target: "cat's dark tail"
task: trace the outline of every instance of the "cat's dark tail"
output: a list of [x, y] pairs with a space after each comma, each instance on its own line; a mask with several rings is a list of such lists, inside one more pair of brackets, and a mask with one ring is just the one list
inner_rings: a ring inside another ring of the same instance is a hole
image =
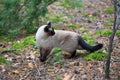
[[103, 46], [104, 45], [99, 43], [93, 46], [91, 46], [85, 42], [82, 38], [82, 37], [79, 36], [78, 42], [81, 47], [86, 50], [92, 52], [96, 51], [102, 48]]

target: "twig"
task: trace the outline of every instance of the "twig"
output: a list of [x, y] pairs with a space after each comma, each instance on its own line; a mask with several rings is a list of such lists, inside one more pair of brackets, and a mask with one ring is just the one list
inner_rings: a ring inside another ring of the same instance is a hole
[[7, 49], [5, 50], [0, 50], [0, 54], [9, 52], [13, 52], [17, 50], [13, 49]]
[[39, 77], [41, 75], [40, 72], [40, 71], [37, 65], [35, 60], [33, 59], [34, 64], [37, 70]]
[[111, 60], [111, 62], [120, 62], [120, 60]]
[[71, 80], [75, 80], [76, 74], [72, 76]]
[[46, 63], [46, 66], [52, 58], [53, 56], [53, 54], [52, 54], [48, 56], [48, 58], [45, 63]]
[[48, 2], [48, 5], [50, 5], [54, 2], [58, 0], [48, 0], [51, 2]]
[[18, 80], [24, 80], [29, 76], [31, 72], [27, 72], [27, 75], [26, 75], [20, 79]]

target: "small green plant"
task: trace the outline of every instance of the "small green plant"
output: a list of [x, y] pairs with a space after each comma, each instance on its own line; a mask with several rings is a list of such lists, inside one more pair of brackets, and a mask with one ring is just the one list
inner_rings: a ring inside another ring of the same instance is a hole
[[98, 35], [103, 35], [108, 36], [112, 34], [112, 31], [110, 30], [100, 30], [95, 33]]
[[81, 30], [82, 33], [84, 33], [88, 31], [84, 29], [85, 30]]
[[[101, 35], [110, 36], [112, 34], [112, 30], [100, 30], [96, 32], [97, 35]], [[116, 33], [116, 35], [120, 35], [120, 31], [119, 29]]]
[[93, 21], [97, 18], [94, 16], [88, 16], [87, 18], [92, 21]]
[[48, 22], [48, 20], [52, 21], [52, 23], [61, 22], [66, 21], [68, 19], [66, 17], [62, 17], [58, 14], [46, 14], [45, 18]]
[[62, 64], [64, 62], [63, 53], [61, 49], [59, 48], [54, 48], [53, 51], [53, 56], [54, 54], [52, 61], [54, 62], [58, 62], [56, 63]]
[[9, 61], [5, 58], [4, 57], [0, 57], [0, 65], [3, 64], [9, 64], [11, 62]]
[[96, 51], [97, 52], [94, 52], [86, 56], [84, 56], [84, 59], [89, 61], [92, 60], [101, 60], [107, 56], [108, 54], [104, 52], [100, 53]]
[[72, 24], [67, 24], [67, 27], [72, 28], [79, 28], [80, 26]]
[[51, 18], [49, 19], [53, 22], [62, 22], [66, 20], [67, 19], [63, 18], [53, 17], [55, 18]]
[[111, 18], [103, 25], [107, 26], [111, 26], [113, 24], [114, 20]]
[[[79, 13], [82, 14], [82, 15], [87, 17], [88, 19], [92, 21], [96, 20], [96, 16], [92, 15], [89, 15], [89, 12], [85, 12], [87, 11]], [[97, 11], [96, 14], [98, 14]]]
[[31, 27], [27, 29], [25, 33], [28, 34], [34, 34], [37, 30], [37, 28], [36, 28]]
[[80, 8], [83, 7], [84, 4], [83, 3], [81, 0], [74, 0], [76, 1], [72, 0], [64, 0], [64, 2], [61, 2], [61, 6], [62, 6], [68, 9]]
[[14, 37], [6, 36], [0, 36], [0, 42], [4, 41], [8, 42], [13, 41], [16, 39]]
[[55, 80], [61, 80], [60, 77], [57, 76]]
[[90, 13], [85, 11], [80, 13], [81, 14], [84, 16], [88, 15]]
[[117, 30], [116, 35], [120, 35], [120, 30]]
[[103, 11], [106, 13], [113, 13], [114, 12], [114, 8], [107, 8]]
[[18, 42], [17, 42], [12, 45], [12, 48], [20, 50], [25, 48], [29, 46], [30, 45], [36, 45], [35, 37], [33, 36], [29, 36], [25, 38]]
[[86, 40], [88, 44], [92, 45], [95, 44], [95, 43], [91, 35], [89, 34], [85, 34], [82, 36], [84, 40]]

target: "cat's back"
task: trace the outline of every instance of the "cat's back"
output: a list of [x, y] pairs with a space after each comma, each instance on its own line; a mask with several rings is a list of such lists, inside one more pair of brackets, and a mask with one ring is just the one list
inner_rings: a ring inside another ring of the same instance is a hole
[[69, 51], [67, 52], [73, 51], [77, 48], [78, 44], [78, 35], [80, 35], [74, 32], [61, 30], [55, 30], [55, 37], [54, 35], [55, 39], [54, 41], [56, 41], [56, 45], [55, 43], [56, 47], [60, 47], [62, 50]]
[[55, 32], [56, 36], [61, 37], [59, 38], [68, 36], [75, 37], [79, 35], [80, 34], [70, 31], [59, 30], [55, 30]]

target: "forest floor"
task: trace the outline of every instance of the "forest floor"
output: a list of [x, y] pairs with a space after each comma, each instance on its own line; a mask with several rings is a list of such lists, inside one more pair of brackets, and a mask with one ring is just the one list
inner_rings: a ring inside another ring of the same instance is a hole
[[[64, 63], [60, 64], [51, 62], [51, 59], [50, 59], [43, 63], [39, 61], [39, 54], [38, 50], [36, 51], [35, 51], [33, 46], [29, 46], [28, 48], [22, 51], [18, 54], [13, 54], [13, 51], [6, 51], [5, 53], [1, 54], [0, 55], [1, 56], [3, 56], [9, 60], [10, 60], [10, 64], [8, 65], [5, 64], [1, 65], [0, 66], [0, 80], [105, 80], [104, 76], [105, 74], [105, 65], [106, 59], [104, 58], [101, 60], [94, 60], [88, 61], [79, 56], [79, 57], [74, 58], [70, 59], [64, 59]], [[110, 0], [83, 0], [84, 6], [80, 8], [70, 9], [64, 8], [64, 7], [60, 5], [60, 2], [56, 2], [52, 4], [48, 7], [49, 13], [58, 17], [59, 18], [65, 18], [66, 20], [52, 23], [55, 25], [53, 26], [55, 26], [65, 30], [69, 30], [74, 31], [78, 33], [82, 36], [83, 33], [80, 31], [84, 29], [88, 31], [86, 32], [90, 34], [95, 34], [95, 32], [101, 30], [105, 30], [112, 29], [113, 25], [114, 24], [108, 25], [105, 24], [109, 21], [109, 19], [113, 18], [113, 13], [106, 13], [105, 10], [107, 8], [111, 8], [114, 6], [113, 5]], [[120, 80], [120, 35], [117, 35], [114, 40], [114, 50], [113, 50], [111, 58], [110, 73], [111, 80]], [[93, 35], [95, 42], [103, 43], [104, 45], [102, 52], [107, 52], [108, 45], [109, 41], [109, 36], [99, 35]], [[15, 42], [10, 42], [2, 41], [4, 42], [0, 42], [0, 49], [2, 50], [3, 47], [7, 49], [8, 48]], [[70, 28], [66, 27], [67, 24], [71, 24], [69, 23], [81, 26], [80, 28]]]

